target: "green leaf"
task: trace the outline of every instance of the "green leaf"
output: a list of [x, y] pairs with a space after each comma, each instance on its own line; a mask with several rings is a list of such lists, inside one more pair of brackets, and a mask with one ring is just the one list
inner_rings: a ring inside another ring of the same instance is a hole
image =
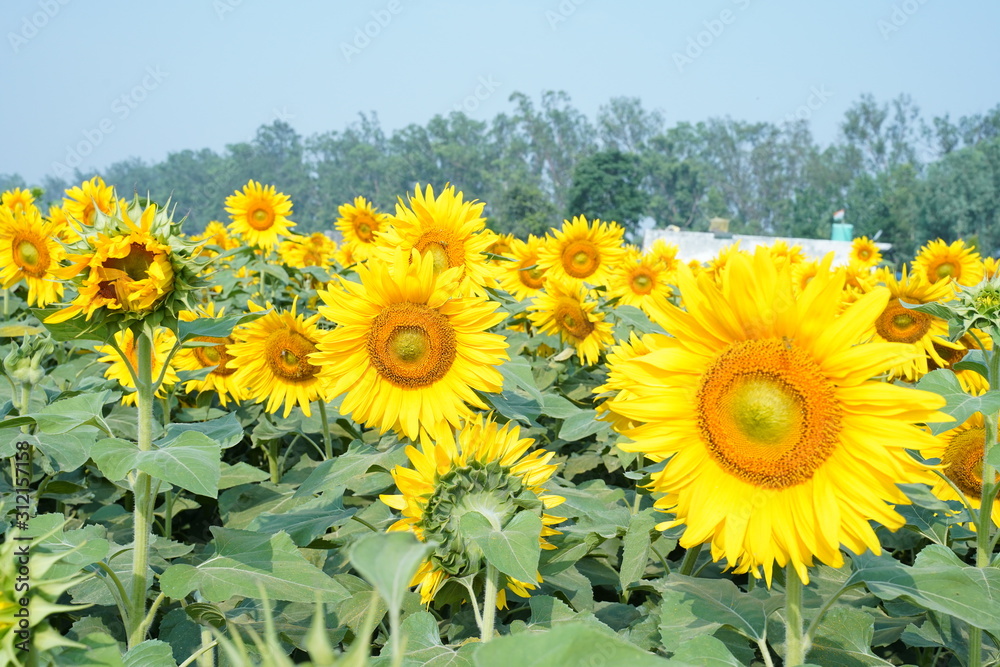
[[[444, 667], [473, 667], [473, 660], [459, 654], [453, 649], [442, 644], [437, 620], [430, 612], [422, 611], [410, 615], [402, 622], [400, 630], [405, 638], [405, 657], [404, 664]], [[391, 651], [386, 650], [380, 655], [391, 658]], [[379, 660], [374, 665], [380, 665], [384, 663]], [[388, 660], [383, 664], [391, 664]]]
[[1000, 390], [992, 389], [980, 396], [972, 396], [964, 391], [955, 373], [948, 369], [936, 369], [923, 377], [916, 383], [916, 388], [934, 392], [944, 397], [947, 403], [941, 411], [952, 416], [955, 422], [938, 422], [927, 424], [933, 434], [937, 435], [962, 423], [974, 414], [978, 412], [989, 414], [1000, 410]]
[[691, 602], [690, 606], [685, 606], [695, 617], [707, 622], [730, 626], [741, 634], [754, 641], [762, 641], [766, 636], [766, 623], [767, 613], [762, 600], [743, 592], [729, 579], [712, 579], [694, 578], [678, 575], [671, 575], [664, 581], [665, 590], [678, 592], [683, 595], [681, 602]]
[[90, 457], [90, 451], [97, 439], [99, 432], [96, 428], [85, 426], [80, 426], [67, 433], [63, 433], [56, 436], [42, 433], [36, 436], [22, 436], [33, 443], [38, 449], [57, 463], [60, 471], [67, 472], [75, 470], [82, 466]]
[[982, 350], [973, 349], [968, 351], [964, 357], [958, 362], [954, 363], [950, 368], [955, 371], [972, 370], [988, 380], [989, 373], [986, 358]]
[[613, 309], [613, 313], [619, 322], [627, 325], [627, 329], [641, 334], [655, 332], [662, 332], [661, 328], [650, 321], [647, 315], [640, 309], [636, 307], [627, 305], [618, 305]]
[[211, 318], [198, 318], [190, 322], [184, 321], [178, 321], [178, 339], [182, 344], [196, 337], [227, 338], [236, 326], [250, 322], [264, 315], [267, 311]]
[[696, 667], [742, 667], [743, 663], [736, 659], [723, 641], [713, 636], [703, 635], [694, 638], [680, 645], [674, 653], [671, 663], [675, 665], [681, 664]]
[[208, 602], [223, 602], [235, 596], [258, 598], [260, 585], [270, 599], [297, 602], [314, 602], [318, 596], [320, 601], [338, 603], [350, 597], [348, 591], [322, 571], [307, 561], [285, 533], [270, 535], [213, 526], [215, 554], [197, 567], [185, 564], [172, 565], [165, 570], [160, 580], [161, 590], [173, 599], [183, 599], [190, 591], [198, 590]]
[[220, 473], [221, 450], [219, 444], [201, 432], [188, 430], [182, 432], [170, 441], [159, 447], [149, 451], [139, 451], [135, 443], [112, 438], [99, 441], [92, 450], [92, 457], [103, 474], [114, 482], [120, 480], [133, 469], [145, 472], [155, 478], [201, 495], [217, 498]]
[[83, 424], [95, 426], [103, 425], [102, 411], [109, 393], [108, 391], [93, 393], [86, 393], [56, 401], [44, 407], [40, 411], [0, 422], [0, 429], [31, 423], [25, 419], [33, 420], [41, 434], [64, 434]]
[[610, 630], [594, 623], [581, 622], [561, 624], [545, 632], [526, 632], [496, 638], [475, 648], [474, 660], [477, 667], [550, 667], [554, 665], [627, 665], [631, 667], [665, 667], [675, 663], [649, 653], [627, 642]]
[[80, 643], [85, 644], [83, 648], [73, 647], [63, 651], [58, 656], [58, 667], [125, 667], [117, 641], [109, 635], [103, 632], [90, 632], [79, 638]]
[[572, 402], [560, 395], [549, 393], [543, 394], [542, 409], [542, 414], [559, 419], [566, 419], [580, 413], [584, 409], [579, 407]]
[[834, 607], [824, 616], [814, 637], [812, 648], [807, 657], [811, 662], [849, 667], [863, 667], [867, 666], [888, 667], [893, 664], [874, 655], [870, 649], [874, 633], [874, 618], [864, 611], [847, 607]]
[[578, 441], [590, 435], [607, 431], [611, 428], [609, 422], [598, 420], [596, 410], [588, 409], [577, 413], [564, 420], [558, 434], [558, 438], [568, 441]]
[[349, 520], [357, 512], [357, 508], [345, 509], [343, 502], [343, 486], [338, 493], [332, 492], [298, 506], [289, 512], [281, 513], [263, 513], [250, 522], [248, 529], [265, 533], [286, 532], [297, 546], [302, 547], [306, 546], [327, 532], [331, 526], [341, 525]]
[[535, 420], [541, 415], [541, 405], [533, 399], [519, 394], [515, 391], [505, 391], [498, 393], [481, 392], [477, 390], [476, 394], [491, 408], [511, 421], [517, 421], [527, 425], [533, 425]]
[[112, 338], [112, 331], [107, 325], [97, 323], [93, 320], [88, 321], [78, 316], [61, 323], [45, 323], [45, 318], [59, 311], [58, 307], [42, 309], [32, 309], [33, 314], [38, 318], [49, 332], [53, 339], [64, 342], [68, 341], [89, 340], [105, 343]]
[[487, 517], [480, 513], [473, 511], [462, 516], [460, 528], [465, 537], [473, 541], [483, 552], [487, 561], [504, 574], [522, 582], [533, 582], [537, 580], [540, 551], [539, 537], [542, 527], [541, 519], [531, 512], [521, 511], [515, 514], [505, 527], [499, 530], [495, 528]]
[[325, 461], [316, 466], [295, 492], [295, 497], [304, 497], [342, 487], [355, 490], [367, 472], [373, 467], [389, 470], [406, 459], [404, 448], [400, 446], [386, 451], [379, 451], [370, 446], [354, 440], [350, 445], [347, 452], [336, 457]]
[[503, 378], [503, 388], [505, 392], [520, 390], [540, 406], [543, 402], [543, 397], [536, 384], [530, 364], [527, 359], [521, 356], [514, 356], [508, 361], [500, 365], [499, 369]]
[[175, 439], [185, 432], [190, 431], [196, 431], [219, 443], [221, 449], [227, 449], [241, 442], [244, 436], [244, 429], [234, 413], [228, 413], [223, 417], [202, 422], [186, 423], [172, 423], [167, 425], [161, 442], [169, 442]]
[[128, 651], [123, 657], [124, 667], [176, 667], [177, 664], [172, 655], [172, 650], [170, 644], [157, 640], [146, 640]]
[[364, 536], [352, 545], [349, 556], [352, 565], [376, 590], [386, 602], [390, 610], [398, 610], [402, 608], [404, 596], [408, 590], [410, 582], [427, 555], [431, 552], [433, 546], [419, 541], [412, 533], [400, 532], [392, 533], [372, 533]]
[[219, 485], [220, 490], [231, 488], [240, 485], [262, 481], [269, 478], [268, 473], [241, 460], [232, 466], [222, 461], [221, 465]]
[[947, 321], [952, 320], [956, 313], [944, 303], [938, 302], [933, 302], [921, 304], [910, 304], [900, 299], [900, 304], [904, 307], [915, 311], [922, 312]]
[[650, 542], [650, 532], [657, 522], [653, 515], [651, 510], [646, 510], [631, 517], [627, 531], [623, 539], [623, 551], [619, 573], [619, 582], [623, 593], [634, 582], [640, 581], [645, 571], [649, 556]]

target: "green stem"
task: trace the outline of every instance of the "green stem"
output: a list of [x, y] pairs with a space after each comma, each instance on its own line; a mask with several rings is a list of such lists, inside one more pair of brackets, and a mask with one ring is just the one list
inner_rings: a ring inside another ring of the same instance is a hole
[[687, 549], [687, 550], [681, 564], [679, 573], [686, 576], [691, 574], [697, 562], [703, 545], [699, 544]]
[[3, 290], [3, 315], [5, 318], [10, 315], [9, 304], [9, 290], [5, 288]]
[[650, 548], [653, 552], [660, 560], [663, 566], [665, 575], [669, 575], [671, 571], [669, 564], [663, 554], [657, 549], [655, 545], [651, 543]]
[[786, 591], [785, 606], [786, 626], [784, 667], [797, 667], [803, 664], [809, 649], [809, 642], [803, 631], [802, 603], [803, 589], [803, 584], [791, 561], [786, 567]]
[[269, 464], [270, 477], [272, 484], [278, 484], [280, 481], [280, 476], [278, 448], [279, 440], [277, 439], [273, 439], [268, 441], [267, 451]]
[[757, 641], [758, 648], [762, 656], [765, 663], [766, 667], [773, 667], [773, 660], [770, 653], [766, 640], [761, 639]]
[[968, 667], [981, 667], [982, 663], [981, 649], [982, 645], [982, 629], [969, 625], [969, 648]]
[[[137, 471], [133, 487], [134, 505], [134, 538], [132, 579], [132, 592], [129, 602], [129, 619], [128, 648], [132, 649], [143, 641], [146, 628], [144, 622], [146, 615], [147, 577], [152, 508], [151, 479], [147, 472]], [[137, 337], [137, 370], [138, 450], [143, 451], [152, 451], [153, 416], [152, 343], [149, 334], [144, 328]]]
[[498, 589], [499, 572], [493, 565], [488, 563], [487, 565], [484, 595], [483, 620], [481, 639], [483, 643], [490, 641], [494, 634], [495, 617]]
[[321, 396], [318, 401], [319, 411], [323, 432], [323, 438], [326, 460], [333, 459], [332, 444], [328, 419], [325, 402]]
[[165, 496], [164, 537], [169, 540], [172, 535], [172, 520], [174, 496], [172, 491], [169, 487], [165, 492]]

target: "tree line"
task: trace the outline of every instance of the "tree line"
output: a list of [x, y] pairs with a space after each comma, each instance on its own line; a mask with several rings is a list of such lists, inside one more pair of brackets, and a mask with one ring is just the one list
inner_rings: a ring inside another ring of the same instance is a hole
[[[139, 191], [161, 201], [170, 197], [180, 215], [189, 216], [184, 229], [193, 234], [211, 220], [227, 220], [224, 199], [251, 178], [273, 185], [292, 197], [299, 233], [331, 229], [339, 206], [362, 194], [390, 213], [398, 196], [412, 190], [416, 183], [453, 184], [469, 198], [483, 200], [493, 230], [520, 235], [541, 234], [577, 213], [619, 222], [635, 235], [640, 219], [651, 217], [657, 226], [703, 231], [712, 217], [729, 217], [731, 232], [829, 239], [832, 212], [844, 207], [856, 233], [894, 244], [896, 258], [911, 256], [928, 238], [964, 239], [977, 245], [983, 254], [1000, 254], [1000, 104], [982, 115], [925, 118], [906, 94], [885, 103], [865, 94], [846, 111], [836, 143], [823, 147], [813, 139], [807, 122], [753, 123], [723, 117], [668, 127], [661, 112], [646, 109], [638, 98], [612, 98], [592, 120], [575, 108], [566, 93], [549, 91], [536, 101], [521, 93], [511, 95], [512, 110], [485, 122], [457, 112], [387, 133], [374, 112], [364, 113], [347, 128], [304, 137], [282, 120], [260, 127], [252, 141], [227, 145], [221, 154], [209, 149], [178, 151], [153, 164], [136, 158], [111, 164], [100, 175], [121, 192]], [[0, 175], [0, 188], [41, 186], [44, 202], [58, 202], [64, 189], [94, 175], [80, 172], [68, 181], [51, 176], [31, 185], [17, 175]]]

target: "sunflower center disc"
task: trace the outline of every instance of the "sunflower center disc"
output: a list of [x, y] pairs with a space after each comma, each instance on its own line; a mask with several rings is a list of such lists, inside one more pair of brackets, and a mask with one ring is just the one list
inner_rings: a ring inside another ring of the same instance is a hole
[[363, 222], [358, 225], [356, 232], [358, 236], [362, 241], [369, 242], [372, 237], [372, 230], [371, 225], [366, 222]]
[[457, 349], [455, 333], [447, 317], [436, 310], [421, 304], [406, 303], [390, 304], [373, 319], [368, 336], [367, 347], [371, 363], [384, 378], [399, 387], [414, 389], [431, 385], [445, 376], [455, 360]]
[[944, 262], [937, 266], [936, 274], [939, 279], [948, 277], [954, 275], [955, 269], [955, 265], [950, 262]]
[[196, 337], [194, 341], [216, 343], [215, 347], [198, 347], [194, 348], [196, 358], [204, 366], [217, 366], [210, 374], [214, 375], [227, 376], [235, 372], [235, 369], [229, 368], [227, 364], [232, 360], [232, 356], [226, 351], [226, 345], [233, 342], [231, 338], [201, 337]]
[[567, 245], [562, 254], [562, 264], [566, 273], [575, 278], [582, 279], [590, 276], [599, 269], [600, 261], [598, 250], [589, 242], [585, 241], [574, 241]]
[[274, 219], [273, 211], [262, 207], [258, 207], [251, 212], [247, 219], [248, 224], [255, 230], [262, 231], [269, 229], [273, 225]]
[[958, 432], [951, 439], [942, 458], [942, 463], [948, 465], [944, 471], [947, 477], [967, 495], [974, 498], [980, 499], [982, 494], [982, 470], [985, 439], [985, 430], [982, 426]]
[[540, 289], [544, 283], [543, 277], [544, 271], [536, 265], [536, 260], [534, 258], [524, 261], [518, 273], [521, 283], [530, 288], [535, 289]]
[[834, 385], [823, 375], [820, 367], [807, 353], [778, 339], [748, 340], [734, 344], [718, 356], [703, 376], [696, 398], [699, 431], [710, 455], [720, 467], [736, 477], [755, 486], [776, 489], [786, 488], [808, 481], [833, 452], [838, 444], [841, 427], [841, 410], [836, 400]]
[[639, 294], [647, 294], [651, 292], [653, 287], [653, 282], [650, 276], [644, 272], [633, 276], [632, 283], [633, 291]]
[[585, 312], [581, 309], [577, 303], [568, 300], [559, 304], [556, 309], [555, 318], [561, 329], [575, 338], [581, 340], [586, 339], [595, 328]]
[[449, 268], [448, 256], [447, 252], [441, 244], [433, 243], [427, 246], [424, 251], [432, 256], [433, 260], [433, 265], [435, 274], [438, 274], [448, 268]]
[[465, 249], [463, 241], [446, 229], [433, 229], [424, 233], [413, 246], [422, 254], [429, 253], [433, 259], [434, 272], [437, 274], [451, 267], [465, 265]]
[[153, 263], [155, 255], [142, 244], [138, 243], [132, 243], [126, 256], [121, 258], [109, 258], [104, 263], [105, 267], [122, 271], [133, 281], [140, 281], [148, 278], [148, 268]]
[[31, 242], [23, 239], [17, 246], [17, 253], [18, 263], [23, 266], [34, 268], [38, 263], [40, 258], [40, 254], [37, 247]]
[[876, 332], [887, 341], [892, 342], [913, 343], [921, 339], [930, 329], [932, 325], [932, 319], [930, 315], [903, 307], [898, 299], [893, 299], [875, 321]]
[[321, 370], [308, 362], [308, 355], [317, 351], [315, 343], [300, 333], [286, 329], [279, 329], [271, 334], [265, 342], [265, 353], [269, 367], [275, 376], [287, 382], [302, 382], [309, 381]]

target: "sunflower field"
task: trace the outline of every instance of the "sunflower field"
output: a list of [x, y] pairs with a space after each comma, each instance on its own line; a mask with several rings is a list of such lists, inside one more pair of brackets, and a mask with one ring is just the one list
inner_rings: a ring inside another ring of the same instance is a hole
[[1000, 287], [997, 262], [962, 242], [929, 241], [907, 266], [890, 266], [868, 238], [855, 239], [847, 265], [782, 242], [749, 250], [730, 244], [708, 263], [689, 261], [664, 241], [644, 250], [627, 244], [621, 226], [579, 215], [541, 238], [514, 239], [489, 231], [483, 204], [446, 185], [402, 193], [393, 213], [377, 211], [363, 196], [341, 206], [331, 234], [296, 235], [292, 201], [274, 186], [251, 181], [225, 201], [231, 219], [186, 236], [170, 203], [123, 197], [97, 177], [70, 189], [45, 213], [23, 189], [4, 193], [0, 207], [0, 350], [6, 382], [0, 384], [0, 453], [8, 463], [0, 485], [0, 664], [151, 667], [387, 665], [473, 666], [982, 665], [1000, 663], [999, 477]]

